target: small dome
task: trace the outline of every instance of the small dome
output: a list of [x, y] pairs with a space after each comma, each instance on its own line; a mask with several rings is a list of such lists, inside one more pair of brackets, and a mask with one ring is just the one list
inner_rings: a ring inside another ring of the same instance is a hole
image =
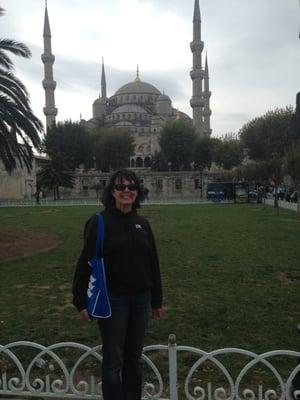
[[101, 97], [102, 98], [97, 98], [94, 102], [93, 104], [95, 105], [97, 104], [106, 105], [107, 101], [107, 100]]
[[170, 97], [165, 94], [161, 94], [157, 99], [157, 102], [161, 102], [166, 101], [171, 102], [171, 101]]
[[133, 104], [126, 104], [116, 108], [116, 109], [112, 111], [112, 114], [119, 113], [142, 113], [144, 114], [148, 112], [143, 108], [137, 105]]
[[131, 122], [127, 121], [119, 121], [121, 122], [116, 122], [118, 123], [114, 124], [114, 126], [118, 126], [122, 127], [127, 126], [129, 127], [134, 126]]
[[152, 85], [145, 82], [138, 80], [133, 81], [135, 82], [131, 82], [126, 84], [116, 91], [115, 95], [119, 95], [140, 94], [160, 95], [161, 93], [159, 90]]

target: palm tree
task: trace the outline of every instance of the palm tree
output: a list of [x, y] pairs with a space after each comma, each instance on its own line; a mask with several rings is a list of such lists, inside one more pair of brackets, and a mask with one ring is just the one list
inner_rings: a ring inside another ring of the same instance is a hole
[[51, 159], [37, 172], [37, 185], [39, 189], [48, 189], [53, 190], [54, 200], [60, 199], [59, 187], [73, 188], [75, 180], [74, 172], [68, 167], [68, 163], [63, 156], [58, 156]]
[[[0, 39], [0, 160], [2, 161], [7, 172], [11, 173], [16, 168], [17, 160], [22, 168], [24, 163], [28, 170], [31, 171], [33, 155], [32, 146], [39, 150], [41, 142], [38, 134], [43, 132], [43, 126], [41, 121], [32, 113], [29, 96], [27, 90], [21, 81], [15, 76], [13, 63], [11, 59], [7, 54], [8, 53], [26, 58], [30, 58], [31, 54], [29, 49], [25, 44], [8, 39]], [[4, 9], [0, 6], [0, 16], [4, 15]]]

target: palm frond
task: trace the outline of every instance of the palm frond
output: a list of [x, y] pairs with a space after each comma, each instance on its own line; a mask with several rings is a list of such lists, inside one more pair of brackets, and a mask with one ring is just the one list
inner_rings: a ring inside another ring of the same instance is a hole
[[31, 52], [27, 45], [24, 44], [24, 43], [9, 39], [0, 39], [0, 50], [5, 51], [11, 52], [12, 54], [26, 58], [30, 58], [31, 56]]
[[8, 70], [13, 70], [14, 68], [12, 60], [7, 55], [3, 50], [0, 50], [0, 67], [5, 69]]
[[[30, 57], [31, 53], [28, 47], [24, 44], [15, 40], [5, 39], [0, 39], [0, 159], [4, 165], [5, 169], [10, 173], [15, 169], [18, 162], [22, 169], [24, 164], [29, 172], [32, 167], [32, 161], [33, 157], [32, 146], [39, 150], [41, 146], [41, 140], [39, 134], [43, 132], [43, 124], [33, 113], [30, 104], [30, 98], [27, 90], [25, 86], [12, 72], [14, 68], [12, 60], [7, 54], [8, 53], [26, 58]], [[4, 14], [4, 10], [0, 5], [0, 16]]]

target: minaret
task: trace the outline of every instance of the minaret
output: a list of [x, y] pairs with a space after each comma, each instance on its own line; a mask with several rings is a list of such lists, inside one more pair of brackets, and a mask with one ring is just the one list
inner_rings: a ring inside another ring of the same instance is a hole
[[53, 78], [53, 66], [55, 58], [51, 50], [51, 35], [48, 15], [47, 6], [47, 0], [45, 3], [44, 29], [43, 33], [44, 43], [44, 54], [42, 54], [41, 58], [44, 64], [44, 80], [42, 81], [45, 92], [45, 106], [43, 110], [46, 117], [46, 128], [50, 127], [56, 123], [57, 108], [55, 106], [55, 101], [54, 92], [56, 87], [56, 83]]
[[101, 95], [102, 99], [107, 99], [107, 95], [106, 80], [104, 64], [104, 59], [102, 56], [102, 68], [101, 85]]
[[140, 78], [139, 65], [137, 65], [136, 77], [134, 81], [135, 82], [141, 82]]
[[208, 137], [210, 136], [212, 131], [210, 127], [210, 118], [211, 114], [210, 105], [210, 101], [211, 93], [209, 89], [209, 73], [207, 55], [206, 53], [205, 65], [204, 80], [204, 90], [203, 94], [204, 102], [204, 109], [203, 113], [204, 119], [204, 128], [203, 130], [204, 136]]
[[205, 44], [201, 40], [201, 20], [200, 11], [199, 0], [195, 0], [194, 10], [193, 27], [193, 40], [190, 45], [193, 56], [193, 68], [190, 74], [191, 78], [193, 82], [193, 95], [190, 103], [193, 110], [193, 119], [195, 130], [197, 135], [201, 137], [203, 136], [203, 111], [204, 103], [202, 89], [202, 81], [204, 77], [204, 72], [202, 68], [202, 52]]
[[101, 93], [100, 93], [98, 98], [94, 101], [92, 108], [93, 108], [93, 118], [96, 119], [101, 119], [103, 122], [107, 113], [107, 104], [108, 106], [107, 91], [106, 80], [104, 63], [104, 59], [102, 56], [102, 64], [101, 85]]

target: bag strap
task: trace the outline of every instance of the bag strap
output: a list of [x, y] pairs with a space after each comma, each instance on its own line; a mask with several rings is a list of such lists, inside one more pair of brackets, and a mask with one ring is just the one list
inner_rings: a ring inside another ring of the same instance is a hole
[[97, 259], [103, 257], [103, 251], [104, 231], [104, 220], [102, 214], [97, 213], [96, 215], [97, 217], [97, 225], [96, 238], [95, 257]]

